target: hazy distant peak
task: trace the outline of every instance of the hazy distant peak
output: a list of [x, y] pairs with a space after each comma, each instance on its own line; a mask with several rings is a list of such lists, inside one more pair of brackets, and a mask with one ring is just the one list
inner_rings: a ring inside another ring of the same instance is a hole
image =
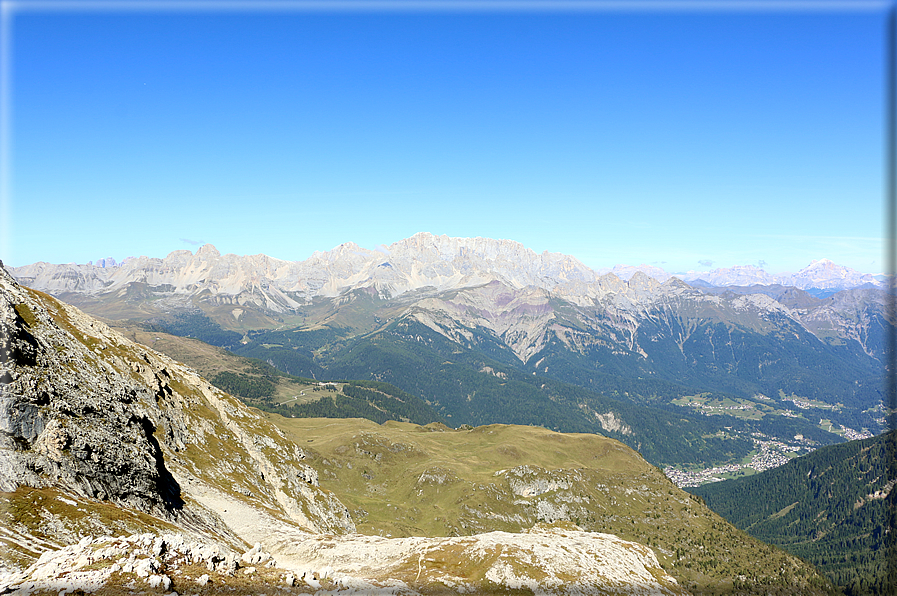
[[806, 267], [798, 272], [798, 274], [814, 271], [824, 271], [857, 272], [851, 268], [844, 266], [840, 266], [828, 259], [824, 258], [818, 260], [814, 260]]
[[328, 251], [315, 251], [309, 259], [309, 262], [325, 261], [332, 262], [348, 259], [352, 260], [367, 259], [377, 255], [382, 256], [382, 252], [369, 250], [362, 247], [353, 242], [349, 241], [341, 244]]
[[477, 237], [473, 238], [453, 237], [442, 235], [438, 236], [427, 232], [419, 232], [409, 238], [398, 241], [388, 247], [390, 253], [397, 251], [419, 251], [429, 253], [437, 253], [444, 258], [453, 259], [460, 256], [473, 256], [486, 259], [493, 260], [500, 255], [506, 256], [511, 253], [535, 256], [534, 252], [518, 242], [510, 240]]
[[628, 282], [629, 287], [636, 289], [647, 289], [651, 290], [659, 286], [661, 283], [641, 270], [636, 270], [629, 279]]
[[113, 257], [99, 259], [94, 263], [89, 261], [86, 265], [93, 265], [102, 268], [106, 268], [115, 267], [119, 265]]
[[627, 281], [637, 272], [641, 272], [658, 281], [663, 282], [670, 278], [671, 275], [663, 269], [659, 267], [643, 264], [636, 266], [617, 264], [612, 269], [606, 268], [599, 269], [597, 273], [600, 275], [611, 273], [622, 280]]
[[219, 257], [220, 253], [212, 244], [208, 243], [201, 246], [196, 252], [196, 256], [201, 256], [209, 258]]

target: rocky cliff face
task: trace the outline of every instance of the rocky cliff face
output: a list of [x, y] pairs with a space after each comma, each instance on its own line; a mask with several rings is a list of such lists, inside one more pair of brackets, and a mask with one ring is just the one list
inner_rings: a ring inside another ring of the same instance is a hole
[[[235, 546], [244, 543], [215, 505], [232, 500], [248, 503], [275, 522], [309, 532], [343, 533], [355, 528], [345, 508], [333, 495], [318, 488], [316, 471], [302, 462], [306, 454], [259, 417], [179, 363], [129, 341], [74, 308], [41, 293], [20, 286], [0, 268], [0, 492], [10, 495], [10, 511], [30, 506], [24, 502], [40, 492], [80, 503], [111, 503], [136, 516], [151, 516], [158, 528], [173, 524], [194, 534]], [[53, 545], [70, 537], [71, 532], [56, 531], [46, 524], [13, 515], [11, 529], [19, 535], [18, 545], [28, 552], [41, 553], [40, 540]], [[95, 530], [117, 528], [108, 518], [93, 510]]]
[[[86, 497], [95, 497], [165, 516], [183, 507], [181, 491], [164, 462], [161, 446], [154, 433], [164, 411], [176, 405], [168, 369], [151, 370], [149, 356], [129, 362], [120, 361], [118, 370], [103, 353], [120, 351], [122, 347], [107, 330], [55, 301], [17, 287], [5, 274], [1, 281], [3, 303], [0, 312], [0, 357], [3, 368], [0, 488], [8, 493], [20, 485], [39, 487], [55, 485]], [[171, 427], [171, 439], [183, 445], [183, 428]], [[162, 401], [162, 408], [151, 407]]]

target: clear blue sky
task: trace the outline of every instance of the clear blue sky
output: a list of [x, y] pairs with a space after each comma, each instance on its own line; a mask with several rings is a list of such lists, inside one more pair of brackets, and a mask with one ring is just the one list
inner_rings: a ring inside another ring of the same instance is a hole
[[632, 10], [633, 3], [594, 4], [587, 10], [496, 10], [494, 3], [467, 10], [405, 10], [396, 2], [392, 9], [321, 11], [299, 3], [282, 10], [164, 8], [76, 10], [76, 4], [5, 3], [7, 149], [1, 257], [6, 264], [85, 262], [105, 257], [155, 256], [209, 242], [224, 252], [300, 260], [349, 240], [370, 249], [420, 232], [513, 239], [535, 250], [572, 254], [591, 267], [649, 263], [672, 272], [763, 263], [769, 272], [795, 271], [822, 257], [872, 274], [883, 270], [885, 3], [787, 10], [780, 4], [725, 11], [723, 0], [705, 8]]

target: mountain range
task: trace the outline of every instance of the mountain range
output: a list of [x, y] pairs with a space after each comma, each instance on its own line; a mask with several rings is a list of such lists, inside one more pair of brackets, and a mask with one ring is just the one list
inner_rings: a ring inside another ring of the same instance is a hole
[[[822, 260], [786, 280], [747, 267], [715, 272], [690, 285], [676, 276], [659, 281], [640, 270], [601, 274], [567, 255], [534, 252], [512, 241], [420, 234], [374, 251], [348, 243], [296, 263], [263, 256], [222, 255], [210, 245], [156, 259], [141, 257], [110, 266], [35, 264], [10, 270], [20, 282], [63, 299], [106, 321], [127, 320], [177, 335], [191, 336], [270, 364], [291, 375], [320, 380], [359, 379], [386, 382], [425, 402], [450, 425], [502, 423], [535, 424], [562, 431], [606, 433], [641, 451], [653, 464], [686, 466], [741, 462], [759, 448], [757, 441], [773, 440], [799, 452], [852, 437], [873, 435], [885, 430], [882, 377], [888, 358], [887, 338], [896, 325], [884, 291], [875, 279]], [[821, 298], [785, 281], [824, 292], [839, 291]], [[745, 283], [759, 280], [776, 284], [713, 286], [709, 283]]]
[[[457, 238], [421, 233], [373, 251], [349, 242], [325, 252], [316, 252], [305, 261], [285, 261], [262, 255], [244, 256], [222, 255], [210, 243], [203, 246], [194, 254], [187, 250], [174, 251], [164, 258], [130, 257], [117, 264], [112, 258], [84, 265], [38, 263], [9, 269], [22, 282], [55, 293], [101, 294], [122, 289], [132, 283], [144, 283], [151, 287], [168, 286], [178, 295], [195, 295], [205, 291], [214, 296], [243, 296], [244, 301], [273, 310], [298, 308], [301, 302], [318, 296], [333, 297], [356, 288], [375, 288], [380, 295], [391, 298], [420, 289], [445, 290], [497, 281], [514, 288], [533, 287], [556, 292], [575, 301], [596, 297], [596, 284], [608, 273], [627, 282], [637, 271], [662, 283], [674, 276], [655, 266], [619, 266], [594, 271], [572, 256], [546, 252], [539, 254], [514, 241], [483, 238]], [[808, 290], [839, 290], [860, 287], [883, 287], [882, 280], [821, 258], [795, 274], [773, 275], [751, 265], [701, 272], [691, 271], [677, 277], [684, 281], [719, 287], [753, 285], [783, 285]]]
[[594, 434], [564, 435], [540, 428], [497, 425], [457, 429], [438, 424], [387, 423], [381, 426], [362, 420], [297, 420], [253, 411], [205, 380], [189, 367], [129, 339], [69, 304], [19, 284], [0, 267], [0, 496], [3, 500], [0, 592], [20, 594], [159, 592], [226, 594], [358, 593], [397, 594], [467, 593], [624, 594], [835, 594], [832, 585], [802, 560], [737, 531], [622, 443]]

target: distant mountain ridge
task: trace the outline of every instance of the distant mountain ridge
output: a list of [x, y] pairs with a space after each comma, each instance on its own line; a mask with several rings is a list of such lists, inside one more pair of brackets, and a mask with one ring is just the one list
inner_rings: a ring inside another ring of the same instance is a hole
[[[484, 238], [456, 238], [420, 233], [375, 251], [348, 242], [326, 252], [316, 252], [305, 261], [286, 261], [260, 254], [248, 256], [222, 255], [210, 244], [202, 245], [195, 254], [187, 250], [174, 251], [164, 258], [130, 257], [118, 264], [111, 258], [84, 265], [38, 263], [9, 269], [21, 283], [56, 294], [74, 293], [97, 294], [119, 290], [129, 283], [142, 282], [151, 286], [170, 285], [175, 294], [184, 295], [205, 291], [218, 296], [234, 296], [247, 292], [259, 295], [255, 303], [273, 310], [297, 309], [302, 302], [318, 296], [332, 297], [359, 287], [374, 287], [382, 296], [391, 298], [421, 289], [448, 290], [500, 281], [513, 288], [535, 287], [577, 298], [595, 295], [589, 286], [612, 285], [629, 280], [638, 273], [663, 283], [674, 276], [660, 268], [646, 265], [593, 270], [572, 256], [547, 252], [538, 254], [515, 241]], [[795, 274], [773, 275], [749, 265], [703, 272], [691, 271], [678, 277], [687, 282], [699, 281], [713, 286], [778, 285], [831, 290], [883, 286], [876, 278], [821, 258]]]
[[597, 281], [599, 275], [572, 257], [555, 253], [537, 254], [517, 242], [479, 238], [467, 239], [418, 234], [379, 250], [368, 250], [349, 241], [328, 252], [316, 252], [306, 261], [285, 261], [262, 255], [244, 256], [222, 255], [210, 244], [204, 245], [194, 254], [186, 250], [174, 251], [163, 259], [145, 257], [129, 258], [114, 268], [72, 264], [56, 265], [41, 263], [10, 269], [14, 276], [30, 286], [57, 293], [73, 292], [94, 294], [116, 290], [131, 282], [172, 286], [176, 293], [189, 293], [205, 289], [214, 294], [233, 295], [248, 291], [262, 291], [270, 307], [296, 308], [300, 301], [320, 296], [336, 296], [345, 291], [372, 283], [384, 295], [391, 297], [423, 288], [452, 289], [500, 280], [514, 287], [534, 286], [549, 289], [565, 284]]
[[[874, 292], [833, 298], [827, 304], [812, 300], [812, 295], [774, 291], [773, 286], [814, 287], [821, 290], [857, 285], [867, 289], [879, 283], [871, 277], [822, 259], [787, 279], [771, 276], [753, 266], [717, 269], [703, 283], [732, 289], [736, 295], [728, 298], [712, 288], [692, 287], [654, 267], [615, 268], [616, 273], [598, 273], [571, 256], [546, 252], [539, 254], [514, 241], [482, 238], [454, 238], [421, 233], [378, 250], [368, 250], [349, 242], [327, 252], [317, 252], [305, 261], [284, 261], [263, 255], [222, 255], [208, 243], [194, 253], [184, 250], [171, 252], [166, 258], [132, 257], [110, 268], [108, 258], [98, 265], [38, 263], [10, 270], [20, 283], [53, 294], [100, 315], [102, 308], [89, 308], [90, 301], [116, 302], [115, 318], [135, 318], [135, 304], [144, 309], [136, 315], [146, 318], [146, 312], [192, 309], [200, 303], [221, 306], [234, 317], [217, 317], [223, 327], [257, 328], [275, 326], [270, 317], [304, 314], [316, 299], [337, 299], [337, 308], [357, 292], [415, 307], [405, 313], [448, 338], [457, 324], [485, 328], [500, 338], [523, 363], [542, 350], [552, 336], [548, 331], [559, 323], [554, 303], [559, 299], [575, 308], [599, 309], [613, 314], [610, 332], [627, 350], [647, 356], [637, 337], [629, 332], [647, 312], [684, 308], [701, 316], [701, 320], [715, 320], [768, 333], [770, 316], [791, 321], [821, 338], [835, 337], [859, 341], [865, 354], [881, 358], [867, 336], [868, 307], [884, 312], [884, 294]], [[266, 324], [240, 321], [251, 308], [270, 318]], [[566, 334], [562, 341], [570, 347], [575, 335]], [[685, 329], [680, 344], [691, 334]]]
[[802, 289], [833, 290], [849, 289], [859, 287], [880, 288], [885, 285], [872, 274], [863, 274], [851, 268], [838, 265], [825, 258], [811, 262], [808, 266], [793, 274], [773, 275], [751, 265], [735, 267], [704, 272], [689, 272], [682, 277], [686, 281], [704, 281], [710, 285], [719, 287], [743, 285], [776, 285], [791, 286]]

